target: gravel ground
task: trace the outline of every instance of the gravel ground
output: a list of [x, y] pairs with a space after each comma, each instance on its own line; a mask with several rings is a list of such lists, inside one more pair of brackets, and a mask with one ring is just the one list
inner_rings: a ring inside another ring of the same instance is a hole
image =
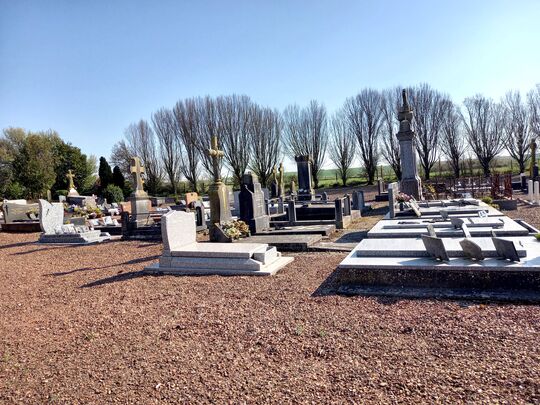
[[[162, 245], [136, 242], [112, 242], [100, 245], [77, 247], [37, 246], [37, 234], [0, 234], [0, 403], [364, 403], [457, 403], [461, 402], [540, 403], [540, 306], [483, 304], [426, 300], [394, 300], [358, 297], [322, 296], [317, 292], [345, 255], [340, 253], [315, 253], [295, 254], [296, 260], [275, 277], [185, 277], [141, 275], [142, 267], [157, 260]], [[538, 210], [521, 207], [518, 213], [511, 213], [539, 226]]]

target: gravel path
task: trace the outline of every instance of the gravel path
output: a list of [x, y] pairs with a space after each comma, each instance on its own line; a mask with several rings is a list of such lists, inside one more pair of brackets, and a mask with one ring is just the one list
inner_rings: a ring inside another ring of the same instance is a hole
[[[96, 246], [70, 247], [43, 246], [35, 244], [38, 234], [0, 234], [0, 403], [42, 404], [47, 403], [282, 403], [456, 403], [465, 402], [540, 403], [540, 307], [521, 305], [494, 305], [426, 300], [396, 300], [319, 295], [319, 288], [332, 273], [346, 253], [296, 253], [296, 260], [274, 278], [143, 276], [141, 269], [158, 259], [162, 245], [136, 242], [112, 242]], [[539, 210], [521, 206], [519, 211], [508, 213], [540, 227]]]

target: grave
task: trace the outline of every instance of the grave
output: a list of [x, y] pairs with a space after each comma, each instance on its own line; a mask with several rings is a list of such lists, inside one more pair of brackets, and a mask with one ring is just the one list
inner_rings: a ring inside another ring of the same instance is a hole
[[270, 224], [269, 217], [266, 213], [265, 201], [261, 186], [256, 175], [252, 173], [243, 174], [241, 189], [239, 196], [240, 208], [240, 220], [244, 221], [249, 227], [252, 234], [260, 233], [270, 229]]
[[377, 183], [378, 188], [377, 189], [378, 193], [375, 197], [375, 200], [379, 202], [382, 201], [388, 201], [389, 197], [388, 195], [388, 191], [385, 190], [385, 184], [383, 179], [379, 179], [378, 178]]
[[3, 219], [1, 226], [2, 231], [9, 232], [38, 232], [41, 230], [38, 218], [39, 216], [39, 207], [37, 203], [28, 204], [26, 200], [4, 200], [2, 207]]
[[388, 219], [379, 221], [367, 234], [368, 238], [362, 240], [340, 264], [332, 279], [334, 291], [343, 294], [381, 295], [404, 297], [426, 297], [540, 301], [540, 244], [534, 237], [529, 228], [505, 216], [464, 216], [450, 217], [446, 220], [417, 218], [407, 219]]
[[158, 263], [147, 267], [145, 271], [151, 273], [159, 273], [183, 275], [207, 275], [211, 274], [224, 275], [272, 275], [294, 260], [292, 257], [283, 257], [275, 248], [263, 243], [196, 243], [195, 214], [178, 211], [170, 211], [162, 217], [162, 225], [163, 253]]
[[231, 215], [228, 197], [228, 190], [225, 184], [222, 182], [219, 163], [223, 157], [223, 151], [219, 150], [217, 136], [212, 136], [211, 147], [208, 151], [208, 154], [212, 160], [213, 168], [213, 176], [214, 182], [210, 185], [208, 193], [210, 201], [210, 223], [209, 234], [211, 242], [230, 242], [231, 240], [223, 231], [221, 227], [222, 224], [231, 220]]
[[402, 91], [403, 104], [401, 108], [398, 112], [398, 119], [400, 124], [399, 131], [396, 135], [400, 145], [400, 158], [402, 173], [402, 177], [400, 183], [400, 188], [402, 192], [413, 197], [418, 200], [422, 200], [422, 190], [420, 178], [418, 174], [418, 170], [415, 146], [415, 134], [411, 128], [413, 112], [408, 103], [406, 89]]
[[110, 235], [97, 230], [90, 230], [88, 226], [84, 225], [64, 224], [64, 208], [62, 203], [49, 203], [47, 200], [39, 199], [40, 219], [40, 225], [42, 232], [38, 241], [40, 243], [69, 244], [86, 244], [99, 243], [110, 239]]
[[366, 204], [365, 202], [365, 198], [364, 191], [362, 190], [354, 190], [352, 193], [352, 209], [360, 211], [360, 213], [363, 213], [368, 211], [372, 208], [370, 204]]
[[315, 200], [315, 192], [312, 186], [312, 160], [311, 156], [307, 155], [298, 155], [294, 157], [297, 164], [298, 182], [297, 199], [300, 201], [308, 201]]

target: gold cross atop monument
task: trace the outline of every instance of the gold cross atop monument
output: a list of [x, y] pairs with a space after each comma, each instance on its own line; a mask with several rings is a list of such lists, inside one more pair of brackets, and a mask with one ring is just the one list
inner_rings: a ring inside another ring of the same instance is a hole
[[66, 178], [67, 178], [69, 183], [68, 184], [68, 190], [70, 190], [75, 189], [74, 180], [74, 174], [73, 174], [71, 169], [69, 169], [68, 172], [68, 174], [66, 174]]
[[225, 153], [219, 149], [218, 144], [218, 140], [215, 134], [211, 139], [211, 147], [208, 151], [208, 155], [212, 158], [213, 171], [214, 181], [217, 183], [221, 182], [221, 175], [219, 167], [220, 161]]
[[142, 165], [139, 157], [132, 157], [131, 162], [130, 171], [133, 176], [133, 180], [136, 188], [134, 194], [136, 196], [145, 196], [147, 195], [143, 187], [144, 181], [143, 183], [142, 174], [145, 174], [145, 169]]

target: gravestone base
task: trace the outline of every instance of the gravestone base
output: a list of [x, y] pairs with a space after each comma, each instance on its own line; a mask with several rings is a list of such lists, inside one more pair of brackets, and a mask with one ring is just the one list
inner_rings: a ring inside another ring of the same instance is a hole
[[399, 184], [399, 191], [410, 196], [412, 196], [417, 200], [422, 200], [421, 178], [417, 177], [416, 178], [402, 179]]
[[68, 244], [89, 244], [100, 243], [107, 240], [111, 238], [110, 234], [97, 230], [79, 233], [69, 234], [42, 234], [37, 242], [41, 243]]
[[131, 206], [131, 210], [130, 225], [132, 228], [136, 228], [153, 225], [154, 221], [150, 215], [149, 209], [149, 205], [150, 200], [146, 197], [142, 197], [133, 196], [130, 198]]
[[223, 230], [219, 225], [220, 224], [211, 224], [209, 228], [209, 237], [211, 242], [225, 243], [229, 243], [232, 242], [232, 238], [226, 235]]

